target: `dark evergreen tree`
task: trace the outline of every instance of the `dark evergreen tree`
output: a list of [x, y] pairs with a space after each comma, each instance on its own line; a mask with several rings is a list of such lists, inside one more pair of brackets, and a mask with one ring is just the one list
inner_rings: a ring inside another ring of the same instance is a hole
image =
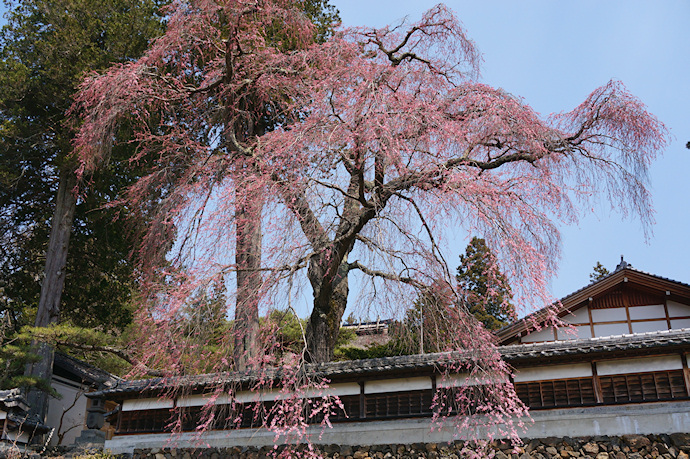
[[[77, 197], [76, 159], [72, 150], [73, 128], [65, 121], [78, 85], [85, 74], [137, 57], [162, 28], [162, 18], [158, 12], [163, 0], [32, 0], [8, 3], [7, 23], [0, 32], [0, 271], [1, 305], [15, 332], [23, 325], [34, 324], [41, 328], [65, 319], [78, 325], [110, 331], [122, 330], [131, 320], [129, 298], [132, 286], [132, 269], [128, 261], [129, 246], [124, 236], [124, 219], [117, 219], [114, 211], [101, 209], [103, 205], [117, 198], [117, 190], [137, 177], [136, 171], [121, 169], [119, 161], [127, 158], [135, 146], [126, 145], [115, 151], [110, 164], [81, 187], [86, 198]], [[41, 345], [39, 361], [28, 371], [34, 378], [47, 380], [52, 372], [52, 354], [49, 347]], [[34, 406], [45, 406], [45, 400], [40, 400]]]
[[597, 281], [609, 275], [610, 271], [601, 264], [601, 262], [597, 261], [596, 265], [593, 267], [593, 271], [590, 275], [590, 281], [593, 282]]
[[456, 278], [465, 306], [487, 329], [494, 330], [500, 329], [515, 318], [515, 306], [511, 304], [512, 296], [512, 290], [505, 275], [500, 270], [495, 256], [487, 246], [484, 239], [473, 237], [466, 249], [466, 253], [460, 256], [460, 264], [458, 268]]

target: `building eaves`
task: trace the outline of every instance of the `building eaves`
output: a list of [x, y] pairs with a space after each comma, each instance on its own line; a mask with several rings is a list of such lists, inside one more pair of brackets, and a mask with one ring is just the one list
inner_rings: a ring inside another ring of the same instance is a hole
[[73, 374], [84, 382], [100, 386], [113, 387], [122, 379], [106, 371], [85, 362], [61, 353], [56, 352], [54, 358], [54, 366], [63, 368], [66, 371]]
[[33, 431], [33, 433], [38, 434], [48, 432], [51, 428], [40, 421], [37, 415], [21, 414], [10, 413], [7, 415], [7, 419], [15, 423], [16, 425], [21, 426], [21, 430], [26, 432], [29, 431]]
[[690, 329], [667, 330], [652, 332], [612, 336], [529, 344], [519, 344], [500, 347], [499, 350], [505, 359], [512, 362], [519, 360], [538, 359], [579, 355], [606, 354], [620, 352], [628, 352], [649, 349], [656, 350], [671, 347], [690, 347]]

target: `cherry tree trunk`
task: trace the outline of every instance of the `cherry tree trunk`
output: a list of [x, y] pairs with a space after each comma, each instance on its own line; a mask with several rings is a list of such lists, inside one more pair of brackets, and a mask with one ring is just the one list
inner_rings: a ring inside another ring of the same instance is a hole
[[318, 269], [310, 270], [309, 277], [315, 292], [313, 310], [308, 323], [306, 331], [307, 360], [313, 363], [322, 363], [332, 360], [340, 328], [340, 324], [346, 308], [349, 289], [347, 273], [348, 273], [347, 262], [344, 262], [332, 280], [326, 279], [316, 273]]
[[[46, 256], [46, 263], [35, 325], [37, 327], [46, 327], [58, 321], [60, 312], [60, 305], [65, 279], [67, 258], [72, 226], [76, 207], [76, 198], [72, 191], [76, 184], [76, 178], [71, 168], [67, 168], [61, 172], [56, 200], [56, 204]], [[45, 343], [35, 343], [36, 351], [41, 359], [36, 363], [27, 365], [26, 374], [49, 381], [52, 377], [53, 361], [53, 350], [51, 346]], [[44, 420], [47, 410], [48, 394], [38, 390], [31, 390], [28, 395], [28, 401], [32, 411]]]
[[258, 309], [262, 277], [261, 272], [261, 255], [262, 245], [261, 218], [263, 203], [259, 192], [247, 192], [246, 186], [252, 186], [248, 183], [243, 183], [249, 180], [237, 177], [238, 183], [236, 219], [236, 251], [237, 283], [234, 330], [234, 362], [238, 370], [244, 370], [256, 357], [258, 352], [257, 339], [259, 327], [259, 313]]

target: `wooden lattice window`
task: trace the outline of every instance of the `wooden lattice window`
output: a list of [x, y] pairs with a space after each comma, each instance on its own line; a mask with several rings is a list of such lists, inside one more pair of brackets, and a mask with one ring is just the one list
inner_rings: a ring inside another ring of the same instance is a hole
[[162, 432], [166, 431], [171, 418], [171, 413], [169, 409], [158, 409], [156, 410], [128, 411], [122, 412], [118, 431], [117, 433], [147, 433]]
[[595, 404], [596, 400], [592, 378], [579, 378], [571, 379], [527, 382], [514, 384], [518, 396], [524, 404], [528, 406], [532, 409], [565, 407], [583, 406]]
[[432, 414], [431, 405], [433, 396], [432, 392], [429, 388], [428, 390], [421, 390], [389, 393], [371, 394], [366, 394], [366, 419], [372, 419], [410, 417]]
[[671, 370], [633, 374], [629, 374], [605, 376], [600, 377], [603, 399], [604, 403], [620, 403], [638, 401], [660, 401], [687, 398], [687, 394], [682, 370]]
[[[340, 396], [339, 398], [344, 408], [344, 411], [338, 408], [334, 408], [335, 414], [329, 418], [331, 422], [343, 422], [359, 420], [360, 418], [360, 395], [351, 395], [349, 396]], [[321, 422], [322, 418], [318, 418], [313, 420], [316, 422]]]

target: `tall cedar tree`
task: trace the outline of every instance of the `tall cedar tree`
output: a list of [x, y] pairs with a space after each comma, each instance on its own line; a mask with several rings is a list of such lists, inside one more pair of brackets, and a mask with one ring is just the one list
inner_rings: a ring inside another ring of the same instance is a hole
[[498, 261], [487, 245], [484, 239], [473, 237], [466, 249], [466, 253], [460, 256], [460, 265], [457, 269], [456, 278], [461, 297], [461, 304], [489, 330], [498, 330], [516, 318], [515, 306], [511, 303], [512, 297], [512, 291], [507, 278], [499, 269]]
[[[64, 121], [77, 87], [85, 72], [108, 67], [114, 63], [128, 61], [139, 56], [152, 38], [162, 32], [162, 19], [157, 13], [162, 0], [30, 0], [12, 4], [0, 36], [0, 283], [4, 312], [16, 329], [32, 320], [30, 316], [35, 314], [35, 326], [43, 327], [56, 323], [61, 317], [81, 326], [120, 331], [133, 317], [128, 307], [133, 267], [128, 262], [129, 247], [125, 239], [122, 222], [113, 222], [116, 212], [99, 210], [100, 206], [117, 198], [120, 189], [137, 179], [137, 168], [124, 168], [118, 160], [131, 155], [133, 148], [126, 146], [117, 149], [110, 164], [93, 177], [88, 186], [91, 192], [87, 199], [78, 199], [75, 191], [77, 160], [72, 153], [72, 141], [75, 131]], [[31, 375], [48, 381], [52, 372], [52, 354], [48, 346], [41, 345], [41, 359], [27, 371]], [[38, 395], [39, 399], [30, 401], [34, 407], [46, 407], [44, 395]]]
[[[667, 129], [617, 81], [597, 89], [575, 110], [543, 119], [517, 97], [474, 81], [480, 56], [453, 14], [441, 5], [429, 10], [420, 21], [381, 29], [347, 29], [323, 43], [313, 43], [314, 28], [289, 0], [241, 1], [195, 0], [176, 5], [169, 12], [168, 30], [140, 60], [116, 67], [84, 82], [76, 110], [85, 117], [78, 140], [84, 172], [93, 170], [109, 156], [112, 134], [123, 123], [130, 123], [142, 157], [156, 152], [155, 171], [127, 190], [126, 199], [135, 209], [151, 190], [164, 185], [169, 194], [158, 203], [142, 242], [150, 303], [145, 319], [151, 326], [149, 341], [141, 349], [153, 364], [171, 357], [144, 351], [176, 345], [159, 324], [198, 290], [221, 275], [248, 271], [261, 274], [253, 287], [261, 290], [266, 305], [283, 301], [307, 281], [313, 293], [313, 307], [306, 331], [307, 359], [318, 363], [331, 359], [348, 297], [350, 274], [368, 277], [380, 301], [402, 304], [411, 289], [447, 296], [451, 304], [460, 300], [440, 248], [447, 222], [459, 219], [464, 229], [484, 235], [509, 278], [519, 280], [513, 287], [517, 305], [540, 306], [551, 301], [546, 282], [557, 266], [560, 239], [554, 219], [567, 222], [578, 220], [580, 203], [601, 195], [622, 210], [637, 212], [646, 228], [652, 207], [646, 181], [648, 164], [666, 144]], [[263, 237], [259, 269], [229, 261], [228, 241], [238, 241], [243, 224], [269, 216], [260, 229]], [[491, 338], [459, 315], [458, 347], [490, 350]], [[164, 302], [154, 281], [169, 274], [155, 263], [170, 260], [186, 269], [173, 288], [166, 282]], [[169, 247], [174, 224], [185, 230], [169, 255], [162, 247]], [[246, 209], [244, 197], [260, 196], [262, 209]], [[167, 180], [180, 162], [185, 168], [173, 184]], [[281, 40], [275, 40], [271, 26], [281, 30]], [[274, 128], [263, 129], [268, 115]]]

